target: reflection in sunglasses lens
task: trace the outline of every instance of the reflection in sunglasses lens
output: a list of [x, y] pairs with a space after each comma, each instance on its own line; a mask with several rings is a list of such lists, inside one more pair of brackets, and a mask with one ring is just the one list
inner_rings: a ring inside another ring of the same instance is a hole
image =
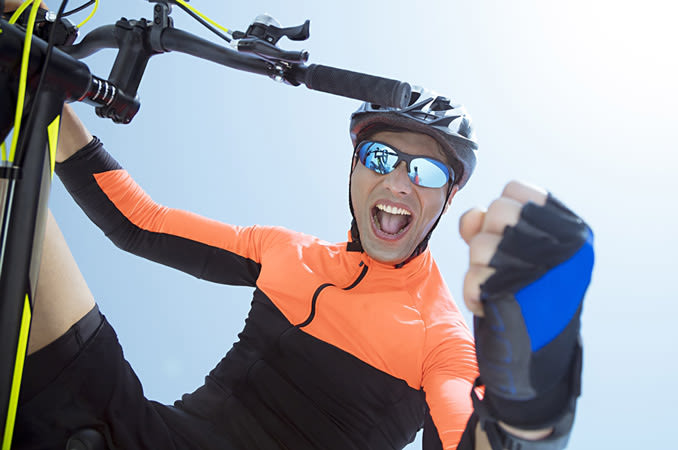
[[447, 167], [437, 160], [425, 157], [415, 157], [399, 151], [384, 144], [376, 142], [366, 141], [359, 146], [359, 158], [364, 166], [377, 173], [384, 175], [392, 172], [398, 165], [402, 161], [408, 162], [408, 175], [411, 181], [416, 185], [424, 187], [437, 188], [444, 186], [450, 176]]

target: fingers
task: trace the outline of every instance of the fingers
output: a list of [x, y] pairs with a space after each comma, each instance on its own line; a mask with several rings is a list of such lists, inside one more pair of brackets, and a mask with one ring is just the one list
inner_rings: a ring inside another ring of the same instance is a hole
[[545, 205], [547, 197], [547, 191], [542, 188], [519, 181], [512, 181], [506, 185], [500, 198], [491, 203], [486, 213], [481, 208], [474, 208], [468, 211], [461, 217], [459, 228], [462, 237], [468, 245], [474, 236], [480, 232], [502, 234], [506, 226], [512, 226], [518, 222], [522, 207], [529, 202], [533, 202], [539, 205]]
[[459, 231], [462, 238], [468, 245], [472, 238], [481, 231], [484, 220], [485, 212], [478, 208], [474, 208], [464, 213], [460, 219], [459, 226]]
[[483, 308], [480, 300], [481, 290], [480, 286], [495, 272], [489, 265], [500, 243], [505, 229], [518, 223], [522, 209], [526, 203], [531, 202], [541, 205], [545, 205], [547, 198], [547, 191], [539, 187], [516, 181], [512, 181], [506, 185], [500, 197], [491, 203], [486, 212], [477, 208], [469, 210], [461, 217], [459, 227], [461, 236], [469, 247], [469, 268], [465, 277], [463, 290], [464, 300], [468, 308], [477, 316], [483, 316]]
[[513, 226], [518, 222], [523, 204], [516, 200], [508, 197], [502, 197], [492, 202], [489, 207], [483, 223], [481, 227], [481, 232], [492, 233], [502, 235], [506, 226]]
[[512, 181], [507, 184], [502, 193], [502, 197], [510, 198], [524, 205], [530, 201], [542, 206], [546, 203], [548, 193], [545, 189], [528, 183], [517, 181]]
[[488, 266], [501, 240], [502, 236], [498, 234], [481, 232], [472, 238], [469, 244], [469, 265], [479, 265]]
[[464, 301], [468, 309], [475, 315], [482, 318], [484, 316], [482, 304], [480, 300], [481, 291], [480, 286], [493, 274], [495, 270], [485, 265], [470, 265], [464, 280], [463, 293]]
[[464, 300], [468, 309], [476, 316], [483, 317], [483, 307], [480, 298], [481, 291], [480, 286], [494, 273], [494, 269], [489, 267], [489, 263], [495, 252], [498, 245], [501, 240], [501, 236], [496, 234], [481, 232], [472, 237], [469, 244], [469, 268], [464, 279], [463, 292]]

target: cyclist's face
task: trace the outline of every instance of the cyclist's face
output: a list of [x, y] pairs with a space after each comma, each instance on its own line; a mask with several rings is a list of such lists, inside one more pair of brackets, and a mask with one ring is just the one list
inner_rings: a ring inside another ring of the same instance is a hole
[[[446, 206], [445, 201], [448, 185], [438, 188], [427, 188], [414, 185], [409, 179], [405, 163], [401, 162], [393, 172], [383, 175], [373, 172], [355, 159], [351, 182], [351, 198], [363, 248], [373, 258], [381, 262], [397, 264], [407, 259], [428, 233], [442, 211], [446, 209], [458, 189], [455, 185]], [[388, 144], [408, 154], [432, 157], [444, 161], [444, 156], [436, 141], [428, 135], [410, 132], [385, 132], [378, 133], [370, 139]]]

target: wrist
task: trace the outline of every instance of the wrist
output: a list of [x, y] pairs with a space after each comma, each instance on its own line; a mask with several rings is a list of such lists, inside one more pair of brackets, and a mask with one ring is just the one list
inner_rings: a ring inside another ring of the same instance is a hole
[[63, 162], [79, 150], [87, 145], [92, 141], [93, 137], [84, 125], [79, 119], [69, 104], [65, 104], [62, 111], [59, 138], [57, 149], [56, 162]]

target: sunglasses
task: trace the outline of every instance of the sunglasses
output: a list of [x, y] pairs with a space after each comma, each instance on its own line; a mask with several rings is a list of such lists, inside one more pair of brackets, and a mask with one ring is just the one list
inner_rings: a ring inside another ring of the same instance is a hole
[[444, 186], [447, 182], [454, 183], [454, 175], [444, 163], [436, 159], [428, 157], [411, 155], [400, 151], [392, 146], [378, 141], [361, 141], [356, 148], [360, 162], [367, 168], [379, 174], [385, 175], [394, 171], [400, 162], [405, 161], [409, 179], [417, 186], [432, 188], [439, 188]]

